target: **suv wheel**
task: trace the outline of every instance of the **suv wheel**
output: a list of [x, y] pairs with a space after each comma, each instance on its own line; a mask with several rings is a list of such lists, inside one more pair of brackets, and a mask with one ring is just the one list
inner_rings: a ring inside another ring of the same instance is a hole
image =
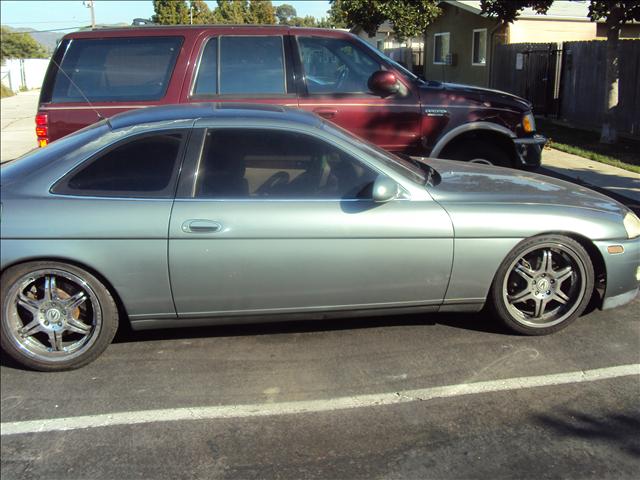
[[467, 142], [458, 144], [446, 149], [442, 157], [443, 158], [476, 163], [506, 167], [512, 167], [512, 162], [509, 153], [499, 146], [483, 140], [478, 141], [469, 139]]

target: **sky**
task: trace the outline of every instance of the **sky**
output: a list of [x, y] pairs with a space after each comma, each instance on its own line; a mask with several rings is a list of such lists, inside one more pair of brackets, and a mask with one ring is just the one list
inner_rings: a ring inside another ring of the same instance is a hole
[[[56, 0], [1, 0], [0, 5], [0, 16], [2, 25], [6, 25], [17, 28], [28, 27], [38, 30], [67, 30], [72, 29], [90, 24], [90, 10], [83, 5], [83, 0], [60, 1]], [[153, 13], [152, 0], [119, 1], [115, 0], [94, 0], [96, 23], [103, 24], [131, 23], [133, 18], [150, 18]], [[286, 2], [294, 7], [299, 16], [311, 15], [319, 18], [325, 16], [330, 2], [317, 0], [295, 1], [283, 1], [271, 1], [275, 7]], [[211, 9], [215, 8], [216, 1], [205, 1]]]

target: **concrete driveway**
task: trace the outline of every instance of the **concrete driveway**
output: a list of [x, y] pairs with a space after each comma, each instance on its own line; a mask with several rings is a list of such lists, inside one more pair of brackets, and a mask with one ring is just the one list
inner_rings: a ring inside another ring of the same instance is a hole
[[35, 118], [40, 90], [31, 90], [33, 91], [21, 92], [12, 97], [4, 98], [0, 101], [0, 114], [1, 122], [0, 139], [1, 147], [0, 162], [4, 162], [18, 157], [32, 149], [37, 147], [35, 131]]

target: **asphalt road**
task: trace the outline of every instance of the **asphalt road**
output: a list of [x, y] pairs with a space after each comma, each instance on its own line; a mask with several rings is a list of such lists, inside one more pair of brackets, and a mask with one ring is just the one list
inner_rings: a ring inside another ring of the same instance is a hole
[[[0, 366], [2, 433], [2, 479], [56, 478], [235, 478], [636, 478], [640, 472], [640, 298], [631, 304], [611, 312], [592, 311], [567, 329], [552, 336], [534, 338], [510, 335], [485, 314], [456, 314], [221, 327], [145, 332], [120, 331], [115, 343], [96, 362], [80, 370], [55, 374], [24, 371], [4, 357]], [[550, 373], [579, 372], [631, 364], [635, 374], [607, 379], [468, 394], [465, 385], [524, 377], [549, 378]], [[89, 428], [8, 435], [6, 426], [14, 422], [84, 416]], [[379, 405], [366, 399], [368, 394], [408, 395], [407, 391], [455, 384], [446, 397]], [[132, 417], [151, 409], [165, 409], [144, 423], [100, 426], [93, 415], [130, 411]], [[224, 416], [195, 419], [167, 420], [175, 408], [206, 406], [232, 407]], [[283, 408], [282, 412], [258, 417], [237, 406], [253, 405], [252, 410]], [[288, 413], [286, 405], [313, 404], [306, 413]], [[352, 399], [351, 408], [334, 408], [335, 399]]]

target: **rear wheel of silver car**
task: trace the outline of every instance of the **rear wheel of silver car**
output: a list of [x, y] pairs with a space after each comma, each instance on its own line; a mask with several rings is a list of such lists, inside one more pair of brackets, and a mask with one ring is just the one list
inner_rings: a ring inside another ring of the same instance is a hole
[[72, 265], [56, 262], [31, 262], [12, 267], [4, 271], [1, 278], [2, 294], [1, 343], [3, 350], [22, 365], [41, 371], [58, 371], [78, 368], [95, 360], [110, 344], [116, 332], [118, 324], [118, 312], [113, 298], [106, 287], [96, 277], [84, 270]]
[[571, 238], [560, 235], [544, 235], [524, 240], [508, 255], [499, 268], [493, 283], [491, 293], [491, 302], [494, 310], [502, 321], [511, 329], [527, 335], [544, 335], [563, 329], [578, 317], [585, 309], [589, 303], [594, 286], [594, 270], [588, 254], [580, 244]]

